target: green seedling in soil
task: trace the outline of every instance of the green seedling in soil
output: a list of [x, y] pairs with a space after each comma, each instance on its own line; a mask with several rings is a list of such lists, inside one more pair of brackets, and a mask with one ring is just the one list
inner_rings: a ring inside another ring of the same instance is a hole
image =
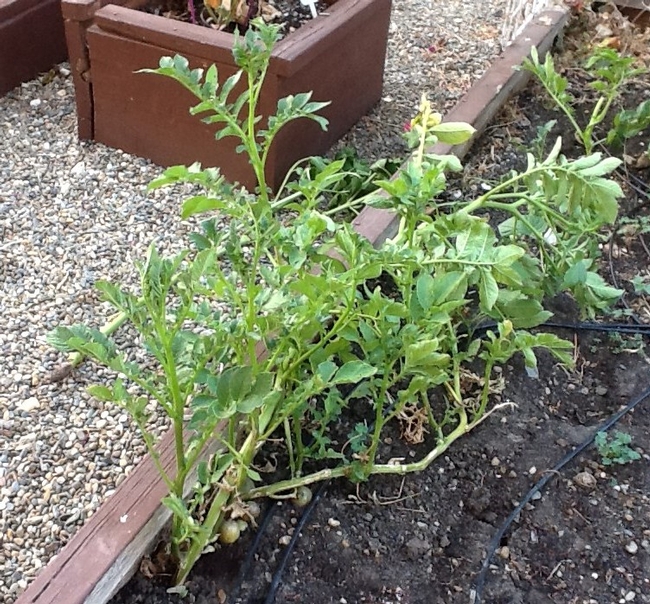
[[609, 436], [606, 432], [600, 432], [595, 436], [594, 441], [601, 458], [601, 463], [606, 466], [617, 464], [623, 465], [640, 459], [641, 455], [630, 447], [633, 438], [626, 432], [616, 431], [613, 436]]
[[601, 350], [602, 346], [602, 339], [598, 337], [592, 337], [591, 342], [592, 342], [589, 348], [589, 349], [592, 354], [596, 354], [597, 353]]
[[616, 355], [625, 353], [630, 354], [643, 353], [645, 349], [645, 342], [642, 334], [622, 334], [614, 332], [609, 333], [609, 352]]
[[548, 136], [557, 123], [557, 120], [551, 120], [536, 128], [536, 136], [530, 143], [530, 148], [537, 160], [542, 160], [546, 152]]
[[648, 108], [642, 109], [640, 113], [633, 112], [629, 113], [622, 112], [617, 116], [619, 120], [610, 133], [602, 139], [595, 138], [595, 129], [604, 121], [623, 86], [633, 78], [646, 72], [646, 70], [634, 67], [635, 58], [621, 56], [616, 50], [608, 48], [596, 48], [585, 64], [586, 71], [595, 78], [588, 86], [599, 95], [586, 125], [580, 126], [575, 108], [576, 99], [568, 91], [568, 80], [557, 71], [551, 54], [547, 53], [544, 62], [540, 62], [536, 47], [531, 52], [531, 58], [524, 61], [522, 68], [531, 72], [538, 78], [556, 105], [566, 115], [588, 156], [597, 145], [610, 140], [615, 141], [625, 134], [634, 133], [635, 126], [644, 120]]
[[637, 275], [630, 280], [636, 294], [643, 295], [650, 295], [650, 277], [646, 276]]
[[642, 216], [634, 217], [622, 216], [619, 222], [620, 226], [620, 232], [626, 235], [646, 234], [650, 232], [650, 216]]
[[[542, 301], [561, 291], [570, 291], [588, 316], [620, 295], [592, 270], [598, 254], [598, 229], [615, 221], [620, 188], [606, 177], [619, 163], [596, 154], [571, 162], [560, 155], [560, 140], [543, 160], [529, 155], [526, 170], [512, 174], [480, 197], [438, 203], [450, 172], [463, 169], [457, 157], [432, 154], [434, 143], [463, 144], [474, 132], [469, 124], [444, 123], [425, 98], [405, 137], [413, 153], [392, 179], [380, 178], [359, 198], [349, 197], [335, 210], [321, 210], [331, 191], [350, 179], [350, 166], [338, 158], [313, 171], [300, 162], [275, 195], [265, 184], [264, 169], [271, 142], [285, 123], [298, 118], [315, 119], [323, 128], [326, 121], [315, 113], [325, 105], [301, 93], [281, 100], [263, 128], [257, 104], [278, 28], [259, 23], [237, 39], [233, 53], [240, 71], [220, 84], [216, 68], [191, 71], [183, 57], [163, 58], [154, 72], [177, 80], [199, 99], [192, 112], [222, 126], [217, 137], [236, 137], [259, 179], [254, 193], [228, 183], [216, 168], [172, 166], [151, 187], [191, 183], [205, 190], [183, 202], [182, 217], [203, 217], [185, 250], [163, 259], [152, 245], [145, 260], [139, 263], [140, 287], [137, 294], [109, 282], [97, 284], [106, 299], [137, 331], [145, 362], [132, 362], [107, 333], [84, 326], [58, 327], [48, 340], [60, 350], [81, 352], [117, 374], [111, 385], [92, 386], [91, 393], [103, 402], [120, 405], [132, 416], [169, 491], [163, 502], [172, 512], [171, 553], [177, 565], [176, 583], [182, 583], [203, 551], [215, 540], [232, 541], [236, 531], [231, 521], [253, 521], [253, 499], [266, 496], [307, 499], [306, 487], [322, 479], [344, 477], [357, 482], [375, 474], [403, 474], [424, 469], [498, 407], [490, 404], [492, 370], [520, 352], [530, 375], [537, 374], [536, 348], [547, 348], [561, 363], [571, 363], [571, 344], [550, 334], [528, 332], [551, 316]], [[433, 447], [411, 463], [378, 461], [377, 452], [386, 425], [408, 408], [421, 412], [434, 439]], [[400, 217], [397, 234], [376, 249], [346, 223], [334, 222], [328, 213], [345, 206], [353, 211], [366, 204], [389, 209]], [[284, 442], [289, 467], [285, 480], [265, 485], [255, 464], [259, 451], [269, 439]], [[173, 427], [175, 468], [167, 472], [156, 448], [157, 440], [148, 427], [153, 405], [169, 418]], [[344, 411], [351, 406], [363, 418], [347, 436], [338, 433]], [[474, 337], [474, 328], [487, 320], [497, 322], [486, 338]], [[467, 372], [481, 372], [476, 391], [467, 390]], [[232, 90], [243, 77], [247, 88], [236, 96]], [[494, 227], [488, 213], [503, 217]], [[310, 470], [325, 459], [326, 469]]]
[[[623, 110], [614, 116], [613, 125], [607, 135], [606, 144], [618, 147], [623, 145], [625, 141], [638, 135], [642, 132], [650, 127], [650, 100], [645, 100], [638, 105], [635, 109], [629, 110]], [[650, 135], [647, 140], [650, 141]], [[650, 153], [649, 149], [646, 153]]]

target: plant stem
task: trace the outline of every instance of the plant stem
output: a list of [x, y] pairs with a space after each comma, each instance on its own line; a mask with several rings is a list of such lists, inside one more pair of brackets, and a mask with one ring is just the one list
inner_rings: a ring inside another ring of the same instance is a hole
[[184, 434], [184, 421], [185, 399], [182, 394], [180, 389], [171, 340], [165, 324], [161, 326], [159, 337], [163, 345], [163, 350], [165, 357], [165, 362], [164, 369], [169, 385], [169, 389], [171, 401], [171, 417], [174, 433], [175, 453], [177, 474], [174, 480], [174, 488], [173, 493], [177, 496], [183, 498], [183, 489], [187, 471], [185, 455]]
[[193, 540], [188, 551], [181, 561], [176, 577], [176, 584], [180, 585], [185, 581], [190, 571], [215, 533], [216, 529], [223, 518], [224, 508], [231, 498], [238, 490], [246, 477], [246, 471], [252, 462], [258, 443], [257, 431], [252, 428], [239, 452], [241, 463], [234, 481], [229, 484], [222, 484], [211, 504], [206, 517], [201, 526], [201, 530]]
[[[124, 324], [129, 317], [128, 313], [125, 311], [121, 311], [108, 320], [99, 330], [103, 335], [107, 336], [111, 334]], [[83, 361], [86, 356], [83, 352], [76, 352], [69, 355], [68, 362], [73, 368], [78, 366]]]
[[[473, 430], [494, 412], [505, 407], [513, 407], [514, 403], [500, 403], [482, 416], [468, 422], [466, 412], [462, 407], [458, 408], [460, 419], [458, 426], [448, 435], [444, 439], [438, 446], [433, 449], [421, 460], [407, 464], [374, 464], [368, 475], [379, 474], [394, 474], [403, 475], [424, 470], [441, 455], [459, 438]], [[350, 465], [331, 469], [326, 469], [300, 478], [283, 481], [253, 489], [246, 494], [246, 499], [251, 499], [276, 496], [281, 493], [293, 490], [301, 486], [306, 486], [320, 481], [349, 476], [351, 472]]]
[[[373, 464], [369, 469], [368, 475], [379, 474], [396, 474], [401, 475], [426, 469], [433, 461], [446, 451], [453, 442], [473, 428], [477, 422], [468, 425], [465, 411], [461, 408], [459, 423], [455, 430], [445, 437], [443, 442], [433, 449], [421, 460], [407, 464]], [[247, 500], [261, 497], [269, 497], [295, 489], [301, 486], [306, 486], [324, 480], [348, 476], [351, 471], [351, 466], [343, 466], [335, 468], [322, 470], [299, 478], [282, 481], [269, 485], [253, 489], [246, 494]]]

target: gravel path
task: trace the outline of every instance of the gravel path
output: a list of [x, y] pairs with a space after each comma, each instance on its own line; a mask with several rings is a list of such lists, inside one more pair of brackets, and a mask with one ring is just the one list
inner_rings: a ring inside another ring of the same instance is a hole
[[[133, 282], [133, 260], [141, 258], [152, 239], [166, 252], [179, 248], [190, 225], [181, 223], [177, 213], [184, 191], [146, 191], [146, 184], [161, 172], [159, 166], [98, 144], [81, 143], [77, 140], [73, 88], [68, 65], [63, 64], [48, 77], [25, 84], [0, 99], [0, 353], [0, 533], [4, 539], [0, 558], [0, 599], [10, 603], [140, 460], [145, 450], [127, 416], [118, 409], [106, 407], [86, 394], [85, 386], [108, 378], [88, 363], [59, 381], [50, 380], [52, 371], [64, 360], [45, 343], [45, 334], [59, 323], [85, 322], [99, 326], [106, 321], [109, 308], [99, 302], [92, 284], [98, 279]], [[393, 10], [384, 95], [381, 104], [348, 135], [343, 143], [355, 145], [362, 156], [401, 155], [403, 151], [400, 135], [425, 90], [441, 112], [449, 108], [485, 69], [499, 50], [498, 37], [506, 0], [448, 0], [443, 4], [419, 0], [396, 1]]]

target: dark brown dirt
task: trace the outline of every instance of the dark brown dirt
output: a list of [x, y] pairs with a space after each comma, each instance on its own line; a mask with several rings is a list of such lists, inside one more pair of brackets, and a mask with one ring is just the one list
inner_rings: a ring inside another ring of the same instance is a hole
[[[472, 590], [488, 544], [503, 522], [536, 481], [576, 446], [592, 436], [603, 422], [650, 386], [650, 373], [643, 340], [633, 337], [562, 330], [556, 333], [576, 343], [574, 371], [557, 366], [550, 357], [540, 354], [539, 379], [529, 379], [519, 358], [501, 370], [507, 387], [500, 398], [516, 403], [516, 408], [495, 413], [426, 471], [405, 477], [374, 478], [358, 487], [342, 481], [331, 484], [303, 530], [276, 597], [277, 604], [308, 602], [312, 604], [351, 603], [465, 604], [473, 601]], [[650, 603], [650, 398], [618, 422], [616, 429], [630, 434], [641, 459], [626, 465], [605, 466], [593, 446], [568, 464], [522, 512], [502, 540], [490, 567], [481, 601], [487, 604], [606, 604], [622, 602]], [[238, 599], [229, 597], [252, 537], [203, 557], [187, 584], [190, 594], [185, 600], [166, 594], [163, 585], [137, 576], [113, 603], [220, 602], [262, 603], [283, 551], [284, 538], [292, 533], [301, 511], [286, 503], [279, 506], [261, 540], [261, 544]], [[538, 126], [553, 118], [559, 121], [550, 138], [570, 132], [559, 114], [548, 106], [538, 86], [531, 86], [502, 113], [468, 160], [464, 178], [451, 184], [470, 196], [481, 180], [496, 179], [521, 164], [522, 147], [532, 142]], [[605, 246], [602, 274], [611, 273], [628, 294], [616, 313], [602, 320], [624, 320], [629, 315], [650, 323], [648, 298], [634, 292], [629, 280], [639, 273], [647, 276], [650, 257], [641, 224], [650, 227], [650, 168], [619, 175], [627, 194], [621, 210], [632, 222], [622, 220]], [[428, 443], [412, 448], [398, 442], [397, 429], [382, 455], [420, 458]], [[648, 78], [629, 87], [620, 104], [629, 107], [650, 96]], [[553, 302], [557, 318], [576, 319], [572, 303], [564, 298]], [[568, 155], [580, 153], [569, 134], [563, 149]], [[584, 85], [584, 77], [576, 70], [571, 87]]]
[[[274, 23], [281, 26], [281, 32], [283, 36], [298, 28], [312, 19], [311, 13], [308, 6], [303, 6], [299, 1], [285, 0], [265, 0], [264, 4], [268, 5], [270, 9], [263, 10], [262, 14], [267, 22]], [[140, 9], [146, 12], [186, 22], [193, 22], [192, 17], [187, 0], [150, 0]], [[203, 0], [194, 0], [194, 23], [206, 27], [213, 27], [209, 14], [203, 7]], [[326, 11], [335, 1], [317, 0], [315, 4], [319, 14]], [[252, 0], [245, 3], [252, 9], [247, 15], [250, 19], [258, 15], [258, 9], [261, 3], [257, 0], [252, 5]], [[231, 32], [235, 29], [234, 25], [225, 29]]]

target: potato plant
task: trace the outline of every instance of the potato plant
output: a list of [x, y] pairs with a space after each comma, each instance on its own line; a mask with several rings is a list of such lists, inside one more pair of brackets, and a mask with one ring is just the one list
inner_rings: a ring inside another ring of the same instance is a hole
[[[202, 215], [203, 221], [184, 251], [173, 257], [161, 258], [153, 244], [138, 268], [141, 288], [136, 294], [107, 281], [97, 284], [104, 296], [140, 334], [140, 344], [152, 361], [145, 367], [129, 361], [109, 335], [85, 326], [60, 326], [49, 338], [59, 350], [79, 352], [114, 370], [114, 383], [91, 388], [97, 399], [126, 408], [137, 425], [169, 491], [163, 503], [172, 511], [171, 552], [178, 564], [177, 583], [182, 583], [203, 550], [216, 539], [230, 543], [253, 512], [255, 499], [266, 496], [307, 498], [305, 487], [323, 478], [344, 477], [358, 482], [374, 474], [402, 474], [423, 469], [491, 413], [490, 380], [494, 367], [521, 352], [531, 373], [536, 369], [535, 348], [546, 348], [561, 361], [569, 364], [571, 344], [549, 334], [529, 331], [549, 318], [543, 299], [560, 291], [571, 291], [587, 315], [616, 298], [619, 292], [607, 286], [594, 270], [600, 226], [615, 221], [620, 188], [606, 176], [618, 163], [597, 154], [572, 162], [559, 155], [559, 143], [542, 162], [530, 156], [528, 167], [477, 198], [440, 202], [449, 172], [462, 170], [457, 157], [433, 155], [429, 150], [436, 141], [459, 143], [473, 135], [470, 125], [443, 123], [424, 98], [407, 136], [414, 153], [391, 180], [376, 180], [376, 190], [343, 203], [352, 208], [368, 204], [393, 210], [401, 218], [397, 235], [376, 248], [345, 223], [335, 222], [323, 205], [327, 193], [348, 177], [342, 160], [301, 165], [276, 195], [266, 185], [263, 168], [275, 135], [289, 121], [303, 117], [327, 125], [308, 92], [280, 100], [276, 114], [263, 123], [257, 112], [257, 103], [277, 29], [260, 23], [237, 40], [233, 54], [241, 71], [219, 84], [217, 69], [191, 70], [181, 57], [163, 58], [156, 73], [176, 79], [199, 99], [192, 112], [223, 126], [217, 137], [235, 136], [257, 175], [259, 188], [253, 193], [226, 182], [217, 168], [171, 167], [152, 187], [188, 182], [203, 187], [204, 193], [185, 200], [182, 217]], [[421, 409], [434, 439], [434, 447], [412, 462], [379, 463], [376, 452], [386, 426], [407, 407]], [[170, 419], [175, 432], [175, 472], [165, 472], [147, 423], [152, 400]], [[283, 440], [290, 463], [285, 480], [268, 485], [253, 465], [260, 450], [271, 437]], [[344, 443], [333, 437], [333, 429], [350, 406], [368, 419], [354, 426]], [[461, 378], [470, 366], [482, 370], [479, 396], [469, 397]], [[306, 460], [329, 460], [325, 469], [307, 473]], [[494, 325], [483, 338], [473, 333], [487, 321]], [[232, 93], [241, 77], [248, 83], [241, 95]]]

